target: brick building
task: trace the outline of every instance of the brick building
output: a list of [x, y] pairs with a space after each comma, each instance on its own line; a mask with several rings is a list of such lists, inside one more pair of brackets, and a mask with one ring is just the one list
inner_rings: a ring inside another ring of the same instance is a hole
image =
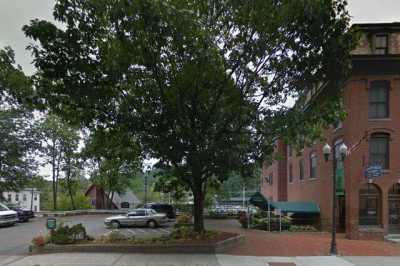
[[[322, 228], [327, 230], [331, 227], [333, 162], [338, 167], [342, 165], [338, 160], [338, 148], [341, 143], [345, 143], [351, 151], [345, 159], [343, 165], [343, 189], [337, 198], [338, 209], [337, 218], [338, 230], [345, 232], [347, 237], [353, 239], [383, 239], [384, 235], [400, 233], [400, 23], [382, 23], [378, 24], [362, 24], [354, 25], [360, 29], [361, 37], [359, 45], [352, 53], [352, 74], [344, 89], [343, 102], [348, 116], [345, 120], [325, 132], [326, 142], [336, 149], [336, 161], [325, 161], [322, 152], [323, 143], [317, 143], [311, 147], [304, 148], [300, 154], [278, 139], [276, 143], [275, 151], [280, 154], [279, 159], [263, 167], [261, 179], [261, 192], [266, 198], [276, 201], [313, 201], [319, 205]], [[374, 179], [367, 179], [364, 174], [367, 167], [372, 165], [381, 165], [384, 170], [382, 176]]]

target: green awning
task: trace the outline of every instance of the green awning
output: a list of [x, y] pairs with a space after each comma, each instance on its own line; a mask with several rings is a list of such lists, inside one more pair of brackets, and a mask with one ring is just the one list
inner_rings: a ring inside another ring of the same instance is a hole
[[314, 202], [297, 202], [293, 201], [291, 202], [287, 202], [279, 201], [279, 202], [266, 199], [264, 195], [259, 192], [257, 192], [250, 198], [249, 202], [254, 205], [264, 210], [268, 210], [268, 203], [271, 210], [280, 209], [284, 213], [301, 213], [316, 214], [320, 213], [319, 205]]
[[271, 202], [271, 206], [275, 209], [280, 209], [282, 212], [287, 213], [303, 213], [316, 214], [320, 213], [320, 210], [318, 205], [314, 202], [284, 202], [280, 201], [282, 202]]
[[264, 210], [268, 209], [268, 201], [264, 196], [264, 195], [259, 192], [257, 192], [252, 196], [250, 198], [249, 203], [254, 205]]

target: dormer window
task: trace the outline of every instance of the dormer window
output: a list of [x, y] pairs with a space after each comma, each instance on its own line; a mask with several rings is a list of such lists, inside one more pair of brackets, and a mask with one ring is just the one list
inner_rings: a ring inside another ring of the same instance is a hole
[[379, 34], [375, 35], [375, 54], [388, 54], [388, 35], [386, 34]]

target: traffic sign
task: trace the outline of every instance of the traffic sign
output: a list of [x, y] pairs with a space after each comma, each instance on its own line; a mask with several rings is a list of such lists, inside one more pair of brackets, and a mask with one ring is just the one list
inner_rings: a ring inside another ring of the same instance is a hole
[[52, 230], [56, 229], [56, 219], [54, 218], [47, 218], [47, 220], [46, 225], [47, 229]]

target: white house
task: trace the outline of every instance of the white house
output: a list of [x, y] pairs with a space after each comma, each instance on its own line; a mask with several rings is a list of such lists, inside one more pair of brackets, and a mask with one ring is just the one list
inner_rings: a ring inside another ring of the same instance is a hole
[[7, 202], [20, 206], [21, 208], [31, 210], [35, 212], [39, 212], [40, 210], [40, 192], [35, 188], [26, 188], [18, 192], [11, 191], [9, 192], [3, 192], [3, 197]]

